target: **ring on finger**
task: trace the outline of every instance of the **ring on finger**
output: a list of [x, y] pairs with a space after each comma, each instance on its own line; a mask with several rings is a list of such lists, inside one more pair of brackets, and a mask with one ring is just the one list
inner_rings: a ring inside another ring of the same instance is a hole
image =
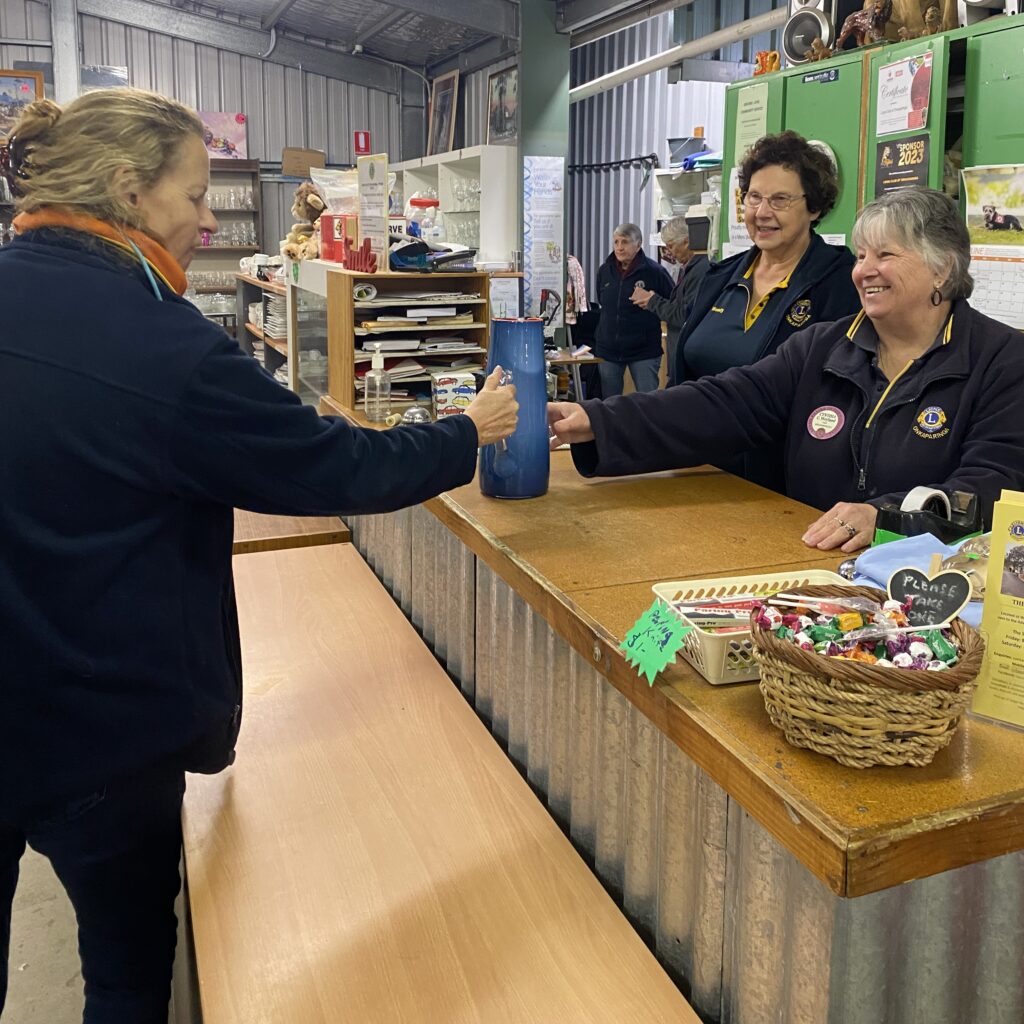
[[849, 539], [853, 539], [858, 532], [857, 528], [850, 524], [842, 520], [839, 520], [840, 525], [845, 529], [848, 535]]

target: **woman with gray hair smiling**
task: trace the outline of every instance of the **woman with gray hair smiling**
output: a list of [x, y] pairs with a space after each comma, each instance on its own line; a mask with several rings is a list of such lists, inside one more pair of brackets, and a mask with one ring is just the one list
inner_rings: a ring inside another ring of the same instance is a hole
[[987, 525], [1002, 488], [1024, 489], [1024, 418], [1019, 409], [1024, 386], [1024, 340], [1017, 331], [974, 310], [967, 302], [972, 290], [969, 234], [954, 202], [940, 191], [914, 188], [887, 194], [863, 208], [852, 231], [856, 262], [852, 276], [863, 308], [855, 317], [817, 325], [796, 334], [766, 359], [653, 394], [624, 396], [604, 403], [553, 404], [548, 417], [557, 443], [570, 442], [576, 467], [585, 475], [621, 475], [714, 463], [764, 445], [777, 445], [784, 455], [785, 493], [824, 512], [809, 524], [803, 539], [810, 546], [852, 552], [872, 542], [878, 506], [899, 501], [917, 485], [978, 493]]

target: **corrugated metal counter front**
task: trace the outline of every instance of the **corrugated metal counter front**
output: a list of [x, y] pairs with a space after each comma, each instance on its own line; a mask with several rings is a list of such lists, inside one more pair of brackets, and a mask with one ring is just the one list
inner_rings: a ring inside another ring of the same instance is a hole
[[554, 453], [549, 495], [526, 503], [484, 499], [475, 483], [418, 508], [390, 515], [349, 517], [354, 542], [605, 884], [704, 1017], [725, 1024], [1017, 1024], [1024, 1015], [1024, 788], [1024, 737], [980, 722], [968, 722], [929, 768], [854, 770], [789, 746], [769, 724], [757, 686], [710, 687], [685, 664], [668, 669], [653, 688], [637, 677], [616, 648], [625, 631], [650, 601], [653, 581], [835, 566], [836, 557], [807, 550], [798, 539], [814, 511], [711, 469], [593, 482], [577, 477], [567, 453]]

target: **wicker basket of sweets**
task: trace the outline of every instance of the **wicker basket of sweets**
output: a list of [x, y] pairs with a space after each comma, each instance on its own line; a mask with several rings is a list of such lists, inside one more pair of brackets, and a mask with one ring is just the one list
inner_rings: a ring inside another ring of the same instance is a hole
[[[756, 611], [751, 618], [751, 637], [760, 670], [760, 687], [771, 722], [782, 730], [788, 742], [829, 756], [849, 767], [926, 765], [949, 743], [961, 717], [971, 701], [985, 648], [978, 633], [957, 617], [949, 627], [959, 649], [957, 661], [943, 672], [882, 666], [809, 652], [758, 624]], [[811, 586], [792, 590], [794, 596], [814, 598], [862, 597], [882, 603], [888, 595], [879, 590], [863, 587]]]

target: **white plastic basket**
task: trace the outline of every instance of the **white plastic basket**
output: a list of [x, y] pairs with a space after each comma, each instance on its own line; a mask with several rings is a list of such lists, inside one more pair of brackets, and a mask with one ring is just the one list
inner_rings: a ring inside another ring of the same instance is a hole
[[[825, 570], [809, 569], [785, 574], [747, 576], [659, 583], [652, 587], [653, 592], [671, 607], [673, 601], [721, 600], [727, 598], [762, 598], [803, 586], [823, 584], [850, 585], [844, 578], [833, 572]], [[753, 654], [749, 630], [718, 634], [694, 626], [687, 636], [681, 654], [712, 685], [752, 681], [759, 679], [759, 670]], [[672, 609], [685, 625], [693, 625], [685, 615]]]

